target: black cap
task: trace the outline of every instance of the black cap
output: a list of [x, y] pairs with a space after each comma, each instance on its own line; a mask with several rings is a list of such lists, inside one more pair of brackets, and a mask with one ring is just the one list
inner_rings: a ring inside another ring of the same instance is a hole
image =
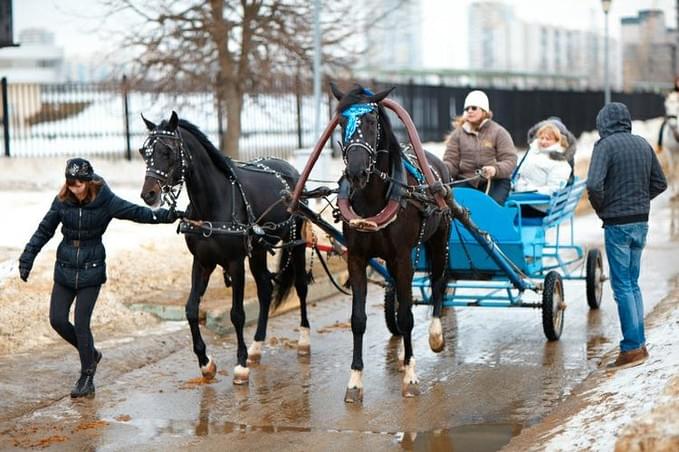
[[68, 160], [66, 165], [65, 174], [66, 179], [70, 179], [71, 180], [75, 179], [83, 181], [91, 181], [93, 178], [94, 172], [90, 162], [82, 158], [74, 158]]

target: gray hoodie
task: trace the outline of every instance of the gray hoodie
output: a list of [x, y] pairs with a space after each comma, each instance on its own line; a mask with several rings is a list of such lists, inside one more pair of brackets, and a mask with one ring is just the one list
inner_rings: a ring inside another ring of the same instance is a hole
[[595, 144], [588, 173], [587, 186], [591, 205], [605, 225], [623, 224], [647, 221], [650, 208], [650, 201], [667, 188], [667, 183], [657, 158], [649, 143], [641, 137], [631, 134], [631, 117], [626, 105], [615, 102], [605, 105], [598, 114], [596, 120], [600, 138]]

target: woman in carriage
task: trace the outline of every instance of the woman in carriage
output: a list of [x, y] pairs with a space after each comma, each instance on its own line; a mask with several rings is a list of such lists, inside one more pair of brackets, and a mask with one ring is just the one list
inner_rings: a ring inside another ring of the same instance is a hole
[[[486, 191], [499, 205], [503, 205], [509, 193], [511, 186], [510, 178], [516, 166], [517, 154], [511, 136], [507, 130], [492, 119], [493, 114], [490, 109], [488, 97], [483, 91], [473, 90], [466, 96], [464, 104], [464, 113], [460, 121], [453, 121], [454, 129], [445, 142], [446, 148], [443, 158], [452, 178], [458, 180], [456, 187], [466, 187]], [[481, 174], [481, 181], [476, 175]]]
[[[516, 170], [514, 176], [514, 192], [534, 192], [545, 195], [550, 196], [568, 183], [573, 174], [573, 162], [576, 145], [574, 136], [565, 127], [562, 122], [554, 117], [534, 125], [528, 132], [528, 138], [530, 146]], [[549, 204], [522, 205], [522, 215], [530, 217], [543, 216]]]

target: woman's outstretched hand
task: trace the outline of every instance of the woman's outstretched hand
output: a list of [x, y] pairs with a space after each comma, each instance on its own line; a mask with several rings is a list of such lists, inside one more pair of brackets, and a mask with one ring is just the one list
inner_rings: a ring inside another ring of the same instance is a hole
[[170, 218], [173, 222], [179, 219], [185, 218], [186, 214], [185, 211], [174, 209], [170, 209], [169, 214]]
[[25, 282], [27, 282], [31, 270], [30, 266], [23, 265], [21, 262], [19, 265], [19, 274], [21, 279]]

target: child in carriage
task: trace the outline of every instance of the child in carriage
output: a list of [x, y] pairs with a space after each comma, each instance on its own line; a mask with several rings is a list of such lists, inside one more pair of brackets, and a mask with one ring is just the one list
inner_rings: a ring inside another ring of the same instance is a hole
[[[572, 174], [573, 168], [573, 158], [575, 147], [575, 141], [573, 135], [557, 120], [548, 120], [540, 122], [530, 130], [528, 135], [530, 146], [526, 154], [517, 169], [514, 188], [515, 192], [534, 192], [549, 196], [567, 184]], [[548, 204], [522, 205], [522, 215], [535, 217], [544, 216]]]

